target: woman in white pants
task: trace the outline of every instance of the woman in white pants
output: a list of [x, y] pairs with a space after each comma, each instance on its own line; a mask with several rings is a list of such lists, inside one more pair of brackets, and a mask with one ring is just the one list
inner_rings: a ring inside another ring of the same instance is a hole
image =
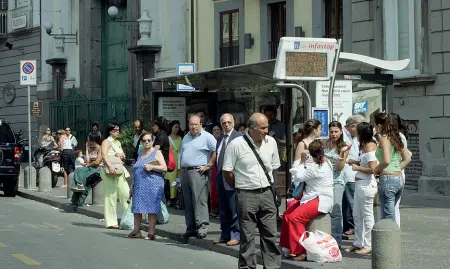
[[374, 218], [373, 205], [374, 196], [377, 192], [377, 184], [373, 172], [378, 163], [375, 153], [377, 145], [373, 137], [373, 127], [368, 124], [370, 123], [362, 122], [357, 127], [357, 135], [360, 145], [360, 152], [359, 163], [352, 163], [352, 169], [357, 172], [355, 178], [355, 191], [353, 212], [353, 216], [355, 224], [355, 240], [352, 246], [344, 251], [348, 252], [355, 252], [359, 254], [367, 254], [371, 253], [371, 232], [375, 222]]

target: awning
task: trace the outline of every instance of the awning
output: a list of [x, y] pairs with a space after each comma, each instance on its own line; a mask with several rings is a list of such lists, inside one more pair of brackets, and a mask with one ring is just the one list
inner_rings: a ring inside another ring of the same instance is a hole
[[[217, 89], [237, 88], [263, 84], [276, 83], [273, 79], [273, 74], [275, 63], [275, 59], [255, 63], [232, 66], [194, 73], [158, 78], [143, 79], [147, 82], [160, 82], [189, 85], [199, 89], [207, 88], [212, 90]], [[363, 88], [367, 89], [381, 87], [386, 84], [386, 77], [391, 77], [391, 75], [382, 74], [381, 71], [395, 71], [402, 70], [407, 67], [410, 61], [409, 59], [394, 61], [386, 61], [375, 58], [357, 54], [341, 52], [339, 59], [337, 71], [337, 79], [343, 78], [354, 81], [354, 85], [353, 89], [357, 91]], [[363, 76], [368, 75], [369, 80]]]

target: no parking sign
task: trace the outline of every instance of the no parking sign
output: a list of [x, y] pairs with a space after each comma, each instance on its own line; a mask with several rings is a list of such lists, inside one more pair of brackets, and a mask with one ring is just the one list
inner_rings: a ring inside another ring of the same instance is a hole
[[37, 85], [36, 72], [36, 60], [26, 60], [24, 61], [20, 61], [20, 85], [31, 86]]

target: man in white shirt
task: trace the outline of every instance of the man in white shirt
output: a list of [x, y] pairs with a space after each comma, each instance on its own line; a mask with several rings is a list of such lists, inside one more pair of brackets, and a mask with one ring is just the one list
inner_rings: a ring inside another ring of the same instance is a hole
[[65, 130], [65, 134], [71, 142], [71, 143], [73, 150], [75, 150], [78, 144], [78, 142], [76, 138], [77, 137], [75, 137], [71, 134], [71, 130], [70, 127], [66, 127]]
[[[354, 227], [353, 214], [353, 206], [355, 187], [355, 179], [356, 171], [352, 171], [352, 166], [346, 163], [343, 171], [343, 178], [345, 183], [345, 187], [342, 204], [343, 230], [347, 236], [353, 234]], [[357, 125], [362, 122], [366, 121], [364, 117], [360, 115], [353, 115], [346, 120], [346, 124], [343, 129], [344, 141], [347, 144], [352, 146], [349, 151], [348, 160], [352, 160], [357, 161], [359, 157], [359, 143], [357, 137]]]
[[[256, 268], [255, 239], [255, 231], [258, 226], [260, 237], [260, 242], [264, 268], [271, 269], [277, 269], [281, 267], [281, 252], [276, 242], [277, 236], [277, 226], [276, 217], [277, 211], [272, 190], [273, 178], [272, 171], [280, 167], [280, 162], [276, 140], [272, 137], [268, 136], [268, 120], [266, 116], [260, 113], [255, 113], [250, 118], [247, 124], [248, 130], [245, 135], [234, 139], [227, 147], [223, 167], [223, 175], [229, 185], [235, 189], [237, 208], [241, 233], [238, 268]], [[265, 168], [263, 168], [252, 150], [252, 146], [260, 158]]]
[[225, 243], [229, 246], [239, 245], [240, 240], [240, 230], [235, 199], [235, 192], [223, 178], [222, 172], [224, 157], [227, 146], [233, 140], [243, 134], [234, 130], [235, 122], [233, 116], [230, 114], [223, 114], [220, 119], [220, 123], [224, 134], [218, 138], [216, 153], [216, 184], [219, 195], [219, 207], [221, 227], [221, 234], [219, 240], [213, 240], [213, 244]]

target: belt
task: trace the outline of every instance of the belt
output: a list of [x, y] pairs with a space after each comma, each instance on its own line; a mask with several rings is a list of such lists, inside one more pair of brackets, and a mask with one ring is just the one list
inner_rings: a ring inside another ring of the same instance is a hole
[[267, 187], [255, 189], [250, 190], [246, 189], [235, 189], [239, 192], [256, 193], [262, 193], [266, 191], [271, 189], [270, 185], [269, 187], [268, 185]]
[[191, 167], [182, 167], [183, 170], [188, 170], [188, 171], [192, 170], [196, 170], [200, 168], [200, 166], [193, 166]]

